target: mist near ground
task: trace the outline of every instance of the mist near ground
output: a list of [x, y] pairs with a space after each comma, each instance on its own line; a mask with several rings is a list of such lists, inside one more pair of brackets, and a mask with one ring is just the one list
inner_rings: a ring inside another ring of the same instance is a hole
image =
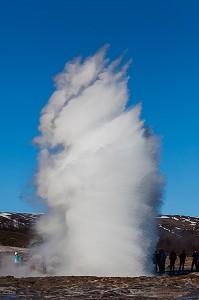
[[36, 250], [45, 260], [47, 265], [51, 264], [56, 275], [133, 276], [150, 274], [153, 268], [151, 258], [158, 239], [156, 229], [156, 217], [160, 203], [162, 179], [158, 171], [159, 145], [158, 140], [151, 131], [145, 128], [140, 116], [141, 112], [141, 104], [135, 104], [132, 108], [128, 108], [129, 94], [127, 83], [129, 79], [126, 73], [130, 63], [122, 63], [122, 56], [113, 62], [106, 58], [107, 48], [106, 46], [92, 56], [88, 57], [84, 60], [77, 58], [67, 63], [63, 71], [55, 77], [56, 90], [52, 95], [41, 113], [39, 129], [40, 135], [34, 140], [40, 148], [38, 159], [38, 170], [35, 178], [38, 196], [45, 200], [49, 212], [43, 216], [38, 224], [37, 229], [45, 242]]

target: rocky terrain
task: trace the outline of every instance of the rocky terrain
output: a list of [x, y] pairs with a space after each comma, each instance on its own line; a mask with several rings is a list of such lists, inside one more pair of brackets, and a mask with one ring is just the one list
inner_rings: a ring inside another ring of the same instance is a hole
[[159, 299], [166, 300], [171, 299], [182, 300], [199, 299], [199, 276], [196, 274], [192, 274], [188, 275], [177, 276], [143, 277], [105, 277], [77, 276], [49, 277], [15, 278], [11, 276], [7, 277], [0, 277], [0, 299], [8, 300], [9, 299], [77, 299], [81, 300], [86, 299], [112, 299], [116, 300], [131, 299], [143, 300], [150, 299]]

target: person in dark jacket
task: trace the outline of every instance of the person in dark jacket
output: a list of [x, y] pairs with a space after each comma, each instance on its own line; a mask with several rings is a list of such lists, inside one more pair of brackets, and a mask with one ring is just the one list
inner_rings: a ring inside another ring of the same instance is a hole
[[177, 258], [177, 256], [174, 250], [172, 250], [169, 256], [170, 264], [170, 274], [172, 272], [174, 275], [175, 267], [175, 262]]
[[166, 256], [166, 254], [164, 250], [162, 248], [159, 252], [159, 271], [162, 273], [166, 272], [165, 271]]
[[195, 250], [192, 255], [192, 261], [191, 270], [192, 272], [195, 265], [195, 267], [197, 272], [197, 263], [199, 254], [197, 250]]
[[196, 271], [197, 270], [199, 273], [199, 254], [198, 254], [197, 267]]
[[153, 258], [154, 270], [156, 274], [158, 271], [159, 259], [159, 255], [157, 251], [155, 251], [153, 255]]
[[183, 250], [179, 257], [180, 259], [179, 272], [183, 271], [182, 272], [183, 274], [184, 271], [184, 266], [186, 258], [186, 255], [185, 250]]

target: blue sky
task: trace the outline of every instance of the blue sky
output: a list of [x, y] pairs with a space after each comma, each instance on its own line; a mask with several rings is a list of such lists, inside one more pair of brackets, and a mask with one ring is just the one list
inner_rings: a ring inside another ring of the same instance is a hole
[[199, 4], [198, 0], [105, 0], [98, 1], [92, 0], [17, 0], [1, 0], [0, 5], [0, 54], [1, 116], [0, 120], [1, 136], [0, 161], [0, 194], [1, 198], [0, 211], [11, 211], [26, 212], [39, 211], [39, 207], [30, 205], [19, 197], [29, 183], [36, 167], [36, 148], [32, 146], [31, 141], [38, 133], [37, 128], [39, 121], [40, 110], [47, 102], [54, 89], [53, 77], [63, 69], [65, 62], [79, 55], [85, 57], [94, 53], [105, 44], [110, 44], [108, 55], [111, 59], [117, 58], [124, 50], [128, 49], [127, 58], [133, 57], [133, 63], [129, 70], [130, 79], [129, 86], [131, 104], [143, 101], [143, 109], [142, 116], [161, 139], [161, 170], [166, 179], [165, 191], [163, 199], [162, 213], [169, 214], [199, 215], [198, 206], [199, 190], [198, 186], [199, 174], [199, 140], [198, 136], [199, 128], [198, 116], [199, 102], [199, 56], [199, 24], [198, 20]]

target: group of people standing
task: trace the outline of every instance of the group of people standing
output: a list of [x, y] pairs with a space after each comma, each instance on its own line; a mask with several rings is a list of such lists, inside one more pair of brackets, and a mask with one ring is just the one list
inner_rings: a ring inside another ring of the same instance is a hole
[[[165, 271], [166, 258], [167, 258], [166, 252], [162, 249], [158, 252], [156, 250], [153, 257], [153, 261], [155, 268], [155, 273], [159, 272], [160, 273], [164, 273]], [[169, 255], [169, 259], [170, 263], [169, 268], [169, 273], [170, 273], [174, 274], [175, 270], [175, 264], [177, 259], [177, 255], [175, 251], [173, 250], [172, 250]], [[193, 271], [195, 265], [195, 270], [198, 271], [199, 271], [199, 254], [197, 250], [195, 250], [192, 256], [192, 260], [191, 271]], [[184, 272], [184, 267], [186, 259], [186, 254], [184, 249], [180, 254], [179, 257], [179, 267], [178, 272]]]

